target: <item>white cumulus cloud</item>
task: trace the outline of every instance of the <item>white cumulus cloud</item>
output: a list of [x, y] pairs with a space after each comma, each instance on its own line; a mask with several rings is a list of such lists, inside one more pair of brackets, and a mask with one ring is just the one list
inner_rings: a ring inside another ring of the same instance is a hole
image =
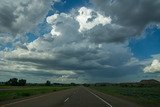
[[94, 27], [97, 25], [102, 24], [103, 26], [107, 24], [111, 23], [111, 19], [110, 17], [106, 17], [95, 11], [91, 9], [89, 9], [85, 7], [81, 7], [78, 12], [79, 12], [79, 14], [76, 18], [77, 22], [78, 21], [80, 25], [79, 32], [80, 32], [92, 29]]
[[148, 66], [147, 66], [143, 69], [145, 73], [151, 73], [160, 72], [160, 61], [156, 59], [154, 60], [153, 60], [152, 64]]

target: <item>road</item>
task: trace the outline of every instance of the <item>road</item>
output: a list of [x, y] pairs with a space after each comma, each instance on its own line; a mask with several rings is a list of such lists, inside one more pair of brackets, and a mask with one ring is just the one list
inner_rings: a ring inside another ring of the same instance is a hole
[[86, 88], [82, 86], [78, 87], [66, 90], [56, 92], [43, 95], [35, 97], [32, 97], [27, 99], [21, 100], [14, 102], [9, 103], [1, 106], [0, 107], [140, 107], [140, 106], [131, 102], [120, 99], [109, 95], [104, 94], [100, 92]]

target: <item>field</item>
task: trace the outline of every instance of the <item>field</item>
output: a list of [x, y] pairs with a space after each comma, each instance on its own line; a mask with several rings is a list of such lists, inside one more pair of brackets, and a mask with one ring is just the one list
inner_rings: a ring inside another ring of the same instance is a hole
[[22, 87], [18, 86], [0, 86], [0, 101], [10, 100], [20, 98], [27, 97], [35, 95], [43, 94], [46, 93], [58, 91], [70, 88], [69, 86], [26, 86]]
[[158, 86], [152, 86], [148, 87], [142, 86], [144, 87], [139, 87], [129, 86], [131, 87], [118, 86], [114, 85], [116, 86], [90, 86], [90, 88], [97, 90], [104, 93], [119, 97], [120, 98], [126, 99], [137, 103], [143, 105], [160, 105], [160, 88], [159, 84]]

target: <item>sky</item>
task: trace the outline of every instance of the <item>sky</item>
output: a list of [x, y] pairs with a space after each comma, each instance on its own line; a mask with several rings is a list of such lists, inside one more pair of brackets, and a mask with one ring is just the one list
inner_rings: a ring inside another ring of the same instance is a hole
[[69, 83], [73, 82], [78, 83], [115, 82], [135, 82], [144, 79], [155, 79], [160, 81], [160, 5], [160, 0], [79, 0], [5, 0], [1, 0], [0, 3], [0, 81], [6, 81], [12, 78], [27, 79], [27, 82], [36, 83], [34, 82], [41, 83], [49, 80], [55, 83]]

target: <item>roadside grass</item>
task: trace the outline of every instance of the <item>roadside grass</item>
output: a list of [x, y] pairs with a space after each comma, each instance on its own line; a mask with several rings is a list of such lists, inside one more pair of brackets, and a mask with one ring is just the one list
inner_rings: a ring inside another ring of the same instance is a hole
[[23, 87], [9, 86], [1, 86], [0, 88], [3, 89], [14, 89], [12, 90], [1, 90], [0, 93], [0, 101], [3, 101], [15, 99], [26, 97], [32, 96], [34, 95], [38, 95], [42, 94], [47, 93], [58, 91], [68, 89], [71, 87], [67, 86], [27, 86]]
[[90, 88], [110, 95], [116, 96], [120, 98], [126, 99], [137, 103], [143, 105], [147, 105], [148, 107], [148, 105], [152, 106], [157, 105], [155, 106], [160, 105], [160, 86], [144, 87], [129, 87], [113, 86], [91, 86]]

